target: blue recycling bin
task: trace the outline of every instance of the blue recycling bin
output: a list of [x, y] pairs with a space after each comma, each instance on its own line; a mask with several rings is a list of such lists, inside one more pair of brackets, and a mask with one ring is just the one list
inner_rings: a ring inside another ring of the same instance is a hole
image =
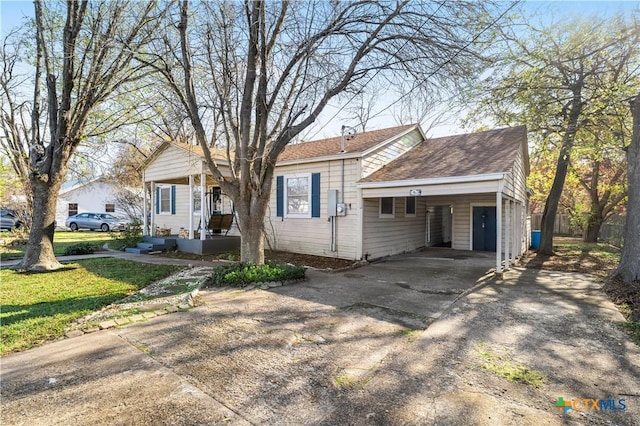
[[541, 231], [539, 230], [532, 230], [531, 233], [531, 249], [537, 250], [539, 248], [541, 239]]

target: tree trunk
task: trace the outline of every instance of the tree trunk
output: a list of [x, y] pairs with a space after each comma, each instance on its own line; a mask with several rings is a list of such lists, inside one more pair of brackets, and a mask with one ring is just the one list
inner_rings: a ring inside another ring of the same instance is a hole
[[55, 227], [55, 218], [58, 195], [62, 180], [58, 174], [58, 179], [53, 180], [53, 182], [40, 180], [36, 178], [32, 178], [31, 183], [34, 197], [33, 201], [32, 220], [32, 225], [25, 253], [21, 267], [28, 271], [45, 271], [59, 269], [61, 265], [56, 258], [53, 249], [53, 239]]
[[557, 163], [556, 172], [551, 190], [545, 204], [541, 222], [541, 239], [538, 254], [545, 255], [553, 255], [553, 237], [555, 220], [559, 203], [562, 193], [568, 169], [570, 157], [570, 147], [566, 147], [563, 143]]
[[633, 134], [631, 143], [627, 150], [627, 163], [628, 195], [627, 210], [625, 226], [625, 238], [621, 256], [620, 263], [615, 274], [627, 282], [631, 282], [640, 280], [640, 93], [631, 103], [631, 107], [633, 115]]
[[[264, 221], [269, 201], [269, 197], [260, 196], [256, 193], [252, 193], [250, 200], [239, 200], [243, 204], [242, 208], [236, 208], [239, 227], [241, 231], [241, 262], [248, 262], [259, 265], [264, 263], [264, 244], [265, 240], [264, 233]], [[238, 202], [234, 201], [237, 207]]]
[[598, 220], [590, 221], [586, 225], [586, 229], [584, 230], [583, 237], [583, 242], [592, 243], [598, 243], [598, 236], [602, 225], [602, 221]]
[[591, 211], [589, 213], [583, 234], [583, 242], [594, 243], [598, 243], [598, 236], [602, 225], [604, 221], [602, 209], [598, 206], [593, 205], [593, 201], [592, 203]]
[[556, 168], [556, 172], [550, 193], [546, 201], [541, 223], [541, 239], [538, 254], [543, 255], [553, 255], [553, 236], [555, 220], [567, 173], [580, 115], [582, 111], [581, 85], [578, 85], [574, 90], [572, 103], [567, 126], [562, 142]]

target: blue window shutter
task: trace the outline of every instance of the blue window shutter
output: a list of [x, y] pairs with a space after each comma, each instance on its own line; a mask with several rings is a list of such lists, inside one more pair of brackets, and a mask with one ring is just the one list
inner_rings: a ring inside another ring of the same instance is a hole
[[284, 176], [276, 176], [276, 190], [277, 204], [276, 202], [277, 217], [284, 217]]
[[311, 176], [311, 209], [312, 217], [320, 217], [320, 173], [313, 173]]
[[173, 185], [171, 187], [171, 214], [174, 215], [175, 215], [176, 211], [176, 187], [177, 186]]
[[160, 189], [161, 188], [157, 187], [155, 189], [155, 206], [156, 214], [159, 214], [160, 212]]

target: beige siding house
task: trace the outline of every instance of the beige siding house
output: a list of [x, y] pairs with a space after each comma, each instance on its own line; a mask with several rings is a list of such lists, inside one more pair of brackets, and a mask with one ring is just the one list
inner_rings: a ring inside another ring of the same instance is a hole
[[[269, 209], [265, 224], [269, 245], [274, 249], [314, 255], [351, 259], [374, 259], [430, 246], [450, 247], [454, 249], [496, 251], [496, 266], [498, 273], [524, 252], [530, 243], [527, 229], [528, 199], [525, 183], [529, 170], [526, 130], [523, 126], [440, 138], [426, 138], [419, 125], [408, 125], [315, 141], [289, 145], [279, 157], [275, 170]], [[193, 145], [165, 143], [145, 165], [145, 182], [152, 195], [149, 229], [206, 240], [205, 233], [197, 231], [213, 212], [234, 212], [230, 200], [222, 194], [204, 164], [201, 149]], [[225, 161], [221, 153], [217, 153], [217, 160], [224, 171]], [[238, 229], [231, 229], [228, 235], [239, 235]]]

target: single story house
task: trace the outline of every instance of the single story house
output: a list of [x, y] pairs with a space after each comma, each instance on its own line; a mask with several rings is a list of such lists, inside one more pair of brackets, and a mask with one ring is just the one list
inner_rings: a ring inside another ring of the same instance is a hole
[[56, 208], [56, 221], [59, 226], [63, 226], [68, 217], [79, 213], [90, 212], [105, 212], [110, 213], [118, 217], [126, 218], [131, 216], [132, 212], [132, 206], [125, 206], [120, 195], [124, 191], [129, 191], [140, 192], [139, 188], [132, 189], [122, 188], [121, 186], [102, 177], [89, 180], [68, 182], [63, 185], [60, 191]]
[[[281, 154], [276, 165], [269, 212], [264, 222], [270, 246], [279, 250], [347, 259], [374, 259], [410, 251], [427, 246], [444, 246], [459, 250], [479, 250], [496, 252], [496, 270], [500, 272], [525, 251], [530, 241], [526, 180], [529, 170], [526, 130], [524, 126], [437, 138], [427, 138], [418, 124], [396, 127], [289, 145]], [[152, 195], [150, 229], [176, 235], [181, 230], [185, 238], [207, 240], [207, 235], [196, 232], [213, 212], [233, 213], [232, 203], [220, 190], [207, 168], [199, 146], [164, 142], [145, 164], [144, 183]], [[216, 152], [214, 158], [225, 172], [223, 154]], [[236, 227], [228, 234], [239, 235]]]

